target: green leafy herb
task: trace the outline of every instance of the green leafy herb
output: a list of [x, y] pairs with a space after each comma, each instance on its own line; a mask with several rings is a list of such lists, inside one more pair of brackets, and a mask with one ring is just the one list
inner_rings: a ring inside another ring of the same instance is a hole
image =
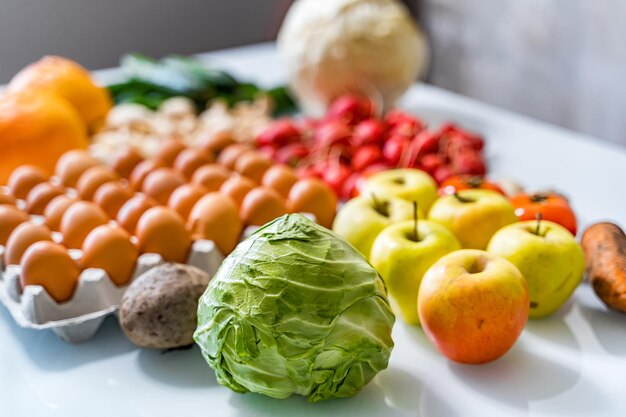
[[180, 56], [169, 56], [158, 61], [140, 54], [128, 54], [121, 59], [121, 67], [128, 76], [127, 82], [115, 84], [108, 87], [116, 103], [138, 103], [155, 110], [166, 99], [177, 96], [189, 97], [195, 104], [200, 112], [212, 101], [216, 99], [222, 99], [230, 106], [242, 101], [252, 101], [264, 93], [273, 99], [275, 114], [279, 115], [293, 113], [296, 105], [287, 90], [283, 87], [265, 91], [253, 84], [241, 82], [226, 72], [206, 67], [195, 58]]

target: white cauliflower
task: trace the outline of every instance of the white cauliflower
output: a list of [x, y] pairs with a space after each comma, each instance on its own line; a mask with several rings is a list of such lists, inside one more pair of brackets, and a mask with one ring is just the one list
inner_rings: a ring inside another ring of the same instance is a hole
[[428, 52], [426, 41], [404, 5], [395, 0], [297, 0], [289, 10], [278, 37], [278, 47], [287, 67], [292, 89], [305, 112], [315, 116], [322, 116], [330, 101], [343, 93], [359, 93], [370, 97], [385, 110], [390, 108], [415, 80], [425, 72]]

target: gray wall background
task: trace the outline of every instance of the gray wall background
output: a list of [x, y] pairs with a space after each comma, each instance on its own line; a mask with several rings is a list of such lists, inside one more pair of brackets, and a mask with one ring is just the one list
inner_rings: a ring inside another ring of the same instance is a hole
[[[626, 145], [626, 84], [621, 77], [626, 71], [626, 2], [622, 0], [406, 0], [428, 34], [434, 54], [427, 82], [534, 117]], [[157, 57], [172, 53], [192, 53], [274, 39], [282, 17], [292, 0], [91, 0], [0, 0], [0, 84], [7, 82], [20, 68], [46, 54], [57, 54], [76, 59], [89, 69], [115, 66], [123, 52], [136, 51]]]
[[626, 81], [622, 78], [626, 72], [626, 0], [421, 0], [419, 16], [430, 38], [433, 51], [433, 59], [428, 81], [438, 85], [525, 114], [599, 137], [626, 145]]
[[0, 84], [6, 83], [23, 66], [47, 54], [62, 55], [76, 60], [89, 69], [105, 68], [117, 65], [120, 56], [129, 51], [134, 51], [157, 57], [172, 53], [188, 54], [274, 39], [283, 16], [292, 0], [0, 0]]

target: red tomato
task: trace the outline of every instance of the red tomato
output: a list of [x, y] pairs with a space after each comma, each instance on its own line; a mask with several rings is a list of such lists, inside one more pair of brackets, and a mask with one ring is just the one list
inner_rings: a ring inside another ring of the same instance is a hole
[[515, 208], [515, 212], [520, 221], [536, 219], [537, 213], [541, 213], [543, 220], [548, 220], [559, 224], [567, 229], [574, 235], [576, 235], [577, 227], [576, 217], [567, 200], [558, 194], [550, 193], [541, 193], [539, 194], [521, 194], [511, 198], [511, 202]]
[[444, 195], [453, 194], [459, 191], [469, 189], [484, 189], [496, 191], [504, 195], [505, 194], [501, 188], [496, 184], [487, 180], [483, 177], [479, 176], [465, 175], [456, 175], [445, 180], [441, 185], [439, 191], [439, 195]]

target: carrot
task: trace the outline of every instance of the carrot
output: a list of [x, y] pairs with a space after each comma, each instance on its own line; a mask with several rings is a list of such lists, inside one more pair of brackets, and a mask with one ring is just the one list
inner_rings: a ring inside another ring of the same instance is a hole
[[615, 224], [605, 222], [595, 224], [586, 229], [582, 237], [582, 246], [585, 253], [587, 266], [587, 276], [598, 297], [611, 309], [626, 313], [626, 234]]

